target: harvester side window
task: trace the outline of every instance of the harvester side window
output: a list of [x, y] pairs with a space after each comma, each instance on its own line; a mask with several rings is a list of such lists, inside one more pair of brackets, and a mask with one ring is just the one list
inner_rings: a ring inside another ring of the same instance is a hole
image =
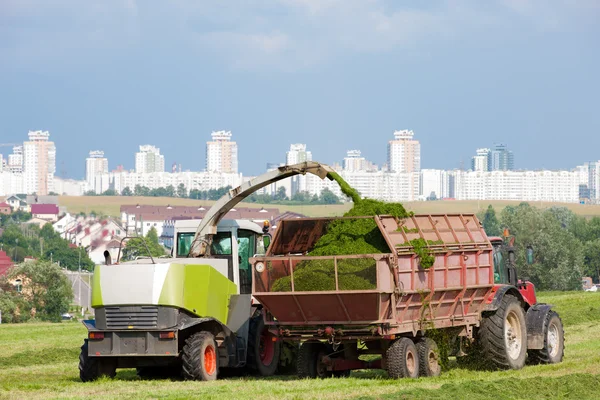
[[238, 246], [239, 266], [240, 288], [240, 294], [251, 294], [251, 285], [252, 273], [249, 258], [254, 255], [256, 244], [256, 235], [254, 232], [245, 230], [238, 230]]
[[211, 248], [211, 254], [216, 255], [232, 255], [232, 245], [231, 232], [219, 232], [214, 236]]
[[189, 253], [191, 244], [194, 238], [195, 233], [177, 233], [177, 257], [186, 257]]

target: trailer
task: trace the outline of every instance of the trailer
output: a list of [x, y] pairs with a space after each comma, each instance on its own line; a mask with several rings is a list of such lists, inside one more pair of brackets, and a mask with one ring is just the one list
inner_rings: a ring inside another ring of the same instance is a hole
[[[250, 259], [254, 273], [252, 294], [265, 309], [265, 322], [273, 334], [285, 340], [301, 343], [297, 361], [298, 376], [311, 378], [349, 375], [350, 370], [376, 368], [386, 370], [391, 378], [440, 375], [440, 358], [451, 354], [458, 357], [475, 356], [487, 361], [488, 367], [502, 369], [521, 369], [527, 361], [538, 363], [555, 363], [563, 360], [564, 334], [561, 320], [549, 305], [537, 303], [534, 285], [530, 282], [518, 280], [514, 263], [514, 241], [488, 237], [474, 214], [415, 215], [402, 219], [391, 216], [364, 217], [374, 220], [389, 249], [387, 253], [312, 257], [308, 254], [335, 218], [312, 218], [281, 221], [267, 253]], [[436, 258], [429, 268], [421, 260], [423, 249], [415, 249], [414, 239], [424, 239], [426, 255]], [[378, 359], [365, 360], [364, 355], [381, 355]]]

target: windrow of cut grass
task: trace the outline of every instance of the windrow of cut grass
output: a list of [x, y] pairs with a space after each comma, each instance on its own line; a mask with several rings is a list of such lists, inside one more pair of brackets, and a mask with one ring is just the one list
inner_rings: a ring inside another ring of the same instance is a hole
[[415, 380], [389, 380], [383, 371], [355, 371], [349, 378], [317, 380], [299, 380], [292, 376], [282, 376], [265, 379], [253, 377], [230, 378], [211, 382], [190, 382], [165, 380], [143, 381], [137, 377], [134, 370], [119, 370], [115, 379], [104, 379], [91, 383], [80, 383], [77, 370], [79, 349], [86, 335], [86, 329], [78, 322], [51, 323], [0, 324], [0, 398], [16, 399], [85, 398], [113, 399], [150, 398], [173, 399], [315, 399], [326, 398], [331, 400], [357, 398], [366, 399], [509, 399], [568, 398], [589, 399], [598, 398], [600, 379], [600, 315], [597, 311], [600, 307], [600, 293], [584, 293], [580, 292], [562, 293], [553, 292], [540, 294], [540, 302], [553, 303], [565, 322], [566, 342], [565, 358], [562, 364], [530, 366], [518, 371], [475, 371], [458, 367], [452, 359], [450, 369], [437, 378], [422, 378]]

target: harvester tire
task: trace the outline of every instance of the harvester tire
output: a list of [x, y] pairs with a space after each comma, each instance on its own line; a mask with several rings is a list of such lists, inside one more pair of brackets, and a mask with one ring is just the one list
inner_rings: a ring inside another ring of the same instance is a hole
[[539, 350], [529, 350], [529, 357], [531, 364], [552, 364], [559, 363], [562, 361], [564, 353], [564, 331], [562, 322], [558, 314], [553, 311], [549, 311], [544, 325], [544, 348]]
[[333, 375], [331, 371], [327, 371], [326, 367], [319, 361], [326, 353], [326, 346], [319, 342], [305, 342], [300, 347], [297, 360], [297, 371], [299, 378], [327, 378]]
[[88, 350], [88, 340], [86, 339], [81, 347], [81, 350], [79, 358], [79, 363], [80, 379], [84, 382], [89, 382], [97, 380], [101, 376], [107, 376], [113, 379], [116, 374], [116, 365], [112, 359], [101, 359], [94, 357], [89, 357]]
[[425, 377], [435, 377], [441, 375], [440, 354], [439, 349], [435, 341], [431, 338], [425, 337], [418, 341], [416, 345], [419, 357], [419, 375]]
[[521, 369], [525, 364], [527, 353], [527, 332], [525, 314], [520, 302], [515, 296], [509, 294], [505, 294], [498, 309], [492, 313], [485, 316], [482, 319], [478, 334], [482, 352], [487, 362], [486, 366], [498, 369]]
[[270, 333], [264, 323], [262, 314], [251, 319], [250, 324], [248, 340], [248, 360], [247, 364], [250, 369], [257, 372], [262, 376], [271, 376], [276, 373], [280, 358], [281, 350], [281, 340], [273, 341], [274, 336]]
[[202, 331], [192, 335], [187, 339], [183, 348], [182, 357], [182, 375], [185, 380], [192, 380], [209, 381], [217, 379], [219, 367], [219, 357], [217, 344], [212, 333]]
[[403, 378], [417, 378], [419, 375], [419, 356], [417, 348], [413, 341], [409, 338], [403, 337], [393, 342], [388, 348], [386, 353], [387, 363], [387, 369], [389, 377], [394, 379]]

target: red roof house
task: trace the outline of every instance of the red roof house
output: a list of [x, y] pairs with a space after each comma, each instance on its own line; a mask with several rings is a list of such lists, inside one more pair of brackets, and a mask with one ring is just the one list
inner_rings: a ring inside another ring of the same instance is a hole
[[5, 275], [9, 269], [13, 266], [13, 263], [9, 256], [7, 255], [5, 251], [0, 251], [0, 276]]
[[5, 202], [1, 202], [0, 205], [0, 214], [2, 214], [7, 215], [12, 213], [12, 208], [9, 204]]
[[32, 217], [55, 222], [58, 220], [59, 210], [58, 206], [55, 204], [32, 204], [31, 209]]

